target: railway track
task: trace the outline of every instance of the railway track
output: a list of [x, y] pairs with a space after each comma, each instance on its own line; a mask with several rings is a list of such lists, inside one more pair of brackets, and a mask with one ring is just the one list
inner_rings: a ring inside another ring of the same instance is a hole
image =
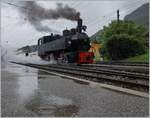
[[139, 62], [132, 62], [118, 61], [107, 62], [103, 61], [98, 61], [100, 62], [96, 62], [96, 64], [101, 64], [112, 65], [116, 65], [129, 66], [135, 66], [148, 67], [149, 65], [149, 63]]
[[[132, 78], [143, 79], [147, 80], [146, 79], [148, 80], [149, 79], [149, 75], [144, 73], [136, 73], [130, 72], [120, 71], [107, 69], [101, 68], [90, 67], [82, 66], [79, 67], [77, 66], [72, 67], [75, 68], [79, 70], [89, 72], [93, 72], [93, 71], [97, 73], [102, 74], [113, 75], [111, 76], [115, 75], [125, 77]], [[71, 69], [73, 68], [68, 67]]]
[[138, 73], [142, 73], [149, 74], [149, 67], [137, 66], [129, 66], [119, 65], [115, 65], [101, 64], [83, 64], [83, 66], [89, 67], [97, 70], [102, 68], [108, 70], [115, 70], [129, 72]]
[[[23, 65], [32, 67], [45, 70], [59, 73], [72, 76], [77, 77], [84, 79], [91, 80], [89, 81], [94, 81], [109, 84], [119, 86], [136, 90], [148, 92], [149, 88], [149, 80], [148, 75], [142, 74], [144, 75], [139, 75], [132, 73], [133, 74], [125, 73], [120, 73], [116, 71], [101, 71], [97, 70], [97, 71], [92, 69], [81, 67], [73, 66], [55, 65], [44, 65], [46, 66], [31, 64], [21, 64]], [[20, 64], [22, 63], [18, 63], [16, 64]]]

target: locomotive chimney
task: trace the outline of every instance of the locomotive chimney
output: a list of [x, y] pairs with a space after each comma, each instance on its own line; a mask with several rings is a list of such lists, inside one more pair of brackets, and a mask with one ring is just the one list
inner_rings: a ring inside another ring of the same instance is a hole
[[77, 30], [80, 34], [82, 31], [82, 19], [78, 19], [77, 24]]

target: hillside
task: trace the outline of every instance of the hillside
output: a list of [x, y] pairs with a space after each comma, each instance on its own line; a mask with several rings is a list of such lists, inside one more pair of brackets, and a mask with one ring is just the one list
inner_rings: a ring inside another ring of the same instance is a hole
[[99, 31], [95, 33], [95, 34], [90, 37], [90, 40], [93, 42], [98, 40], [96, 39], [100, 39], [100, 36], [101, 32], [100, 34], [101, 30], [99, 30]]
[[149, 3], [147, 3], [143, 5], [135, 10], [131, 13], [124, 17], [124, 20], [130, 20], [142, 25], [143, 25], [148, 28], [149, 24]]

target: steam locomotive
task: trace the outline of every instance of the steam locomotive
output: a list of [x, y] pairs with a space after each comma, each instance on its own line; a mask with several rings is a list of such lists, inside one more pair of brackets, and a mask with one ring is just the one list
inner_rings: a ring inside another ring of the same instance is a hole
[[77, 22], [77, 27], [70, 30], [63, 30], [63, 35], [56, 34], [52, 34], [48, 36], [44, 36], [38, 40], [38, 55], [44, 60], [56, 60], [57, 62], [64, 63], [75, 63], [79, 64], [88, 63], [93, 63], [94, 52], [88, 52], [88, 51], [90, 48], [90, 41], [88, 36], [85, 32], [86, 30], [86, 26], [83, 26], [82, 23], [82, 19], [78, 19]]

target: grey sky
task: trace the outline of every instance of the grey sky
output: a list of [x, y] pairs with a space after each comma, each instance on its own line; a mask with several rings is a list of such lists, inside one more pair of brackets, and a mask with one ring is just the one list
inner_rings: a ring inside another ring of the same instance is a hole
[[[87, 32], [89, 36], [90, 36], [96, 32], [98, 31], [96, 30], [102, 29], [104, 25], [106, 25], [112, 21], [110, 20], [116, 19], [116, 10], [120, 8], [120, 18], [123, 19], [125, 15], [126, 15], [140, 6], [146, 2], [149, 0], [109, 0], [86, 1], [78, 0], [66, 1], [62, 1], [58, 0], [60, 1], [38, 1], [38, 4], [46, 8], [51, 8], [55, 9], [56, 5], [56, 3], [60, 3], [67, 4], [72, 7], [76, 9], [81, 12], [81, 17], [83, 20], [83, 24], [87, 26]], [[35, 30], [33, 26], [27, 21], [25, 16], [19, 12], [17, 7], [6, 4], [2, 2], [1, 7], [1, 31], [2, 37], [1, 35], [2, 44], [7, 42], [13, 47], [23, 47], [21, 46], [36, 44], [38, 39], [44, 35], [47, 35], [51, 33], [49, 33], [39, 32]], [[61, 31], [67, 27], [69, 29], [75, 27], [76, 27], [76, 22], [70, 21], [63, 19], [61, 19], [57, 20], [46, 20], [41, 23], [49, 27], [57, 30], [61, 32]], [[17, 1], [13, 0], [8, 1], [17, 5], [20, 5]], [[7, 1], [2, 0], [6, 3]]]

